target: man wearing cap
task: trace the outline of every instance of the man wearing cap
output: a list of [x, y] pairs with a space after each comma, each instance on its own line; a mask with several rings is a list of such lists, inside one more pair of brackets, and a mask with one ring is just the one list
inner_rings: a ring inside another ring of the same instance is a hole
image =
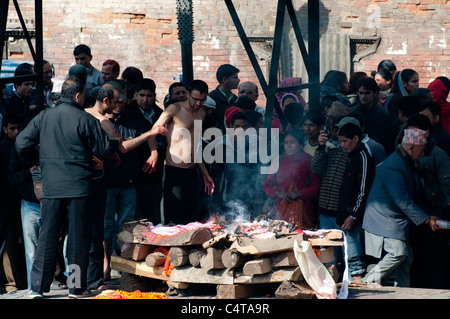
[[361, 279], [366, 270], [364, 259], [364, 252], [362, 242], [363, 235], [362, 224], [366, 201], [375, 176], [375, 164], [374, 160], [362, 142], [362, 132], [359, 121], [352, 117], [344, 117], [337, 125], [338, 129], [338, 140], [342, 149], [348, 154], [348, 158], [345, 169], [340, 190], [339, 197], [338, 212], [336, 218], [336, 224], [343, 230], [347, 237], [349, 273], [349, 281]]
[[418, 194], [420, 185], [417, 172], [414, 165], [424, 153], [427, 141], [427, 132], [416, 128], [404, 129], [404, 136], [402, 142], [394, 153], [389, 156], [378, 169], [366, 206], [363, 223], [363, 228], [365, 232], [365, 242], [366, 254], [381, 259], [383, 250], [387, 253], [382, 258], [366, 275], [361, 281], [369, 283], [381, 283], [388, 275], [394, 272], [396, 286], [405, 287], [410, 287], [410, 271], [412, 260], [411, 245], [409, 241], [410, 224], [419, 225], [426, 224], [433, 230], [437, 230], [436, 221], [437, 217], [429, 215], [418, 206], [415, 201]]
[[242, 108], [235, 106], [233, 106], [224, 111], [224, 123], [226, 128], [231, 128], [231, 121], [233, 117], [236, 113], [244, 113], [244, 111]]
[[[337, 225], [345, 231], [349, 240], [349, 267], [351, 279], [355, 279], [363, 273], [365, 268], [361, 259], [362, 247], [359, 243], [364, 203], [373, 180], [374, 171], [373, 160], [367, 153], [362, 143], [360, 126], [359, 121], [352, 117], [344, 117], [335, 126], [338, 133], [341, 128], [345, 128], [338, 137], [340, 144], [334, 148], [325, 148], [330, 136], [322, 129], [318, 138], [319, 145], [315, 152], [311, 162], [311, 168], [312, 172], [322, 177], [322, 181], [319, 196], [319, 213], [320, 229], [336, 229]], [[335, 260], [330, 263], [336, 265], [340, 250], [335, 247]], [[354, 129], [347, 130], [346, 126]]]

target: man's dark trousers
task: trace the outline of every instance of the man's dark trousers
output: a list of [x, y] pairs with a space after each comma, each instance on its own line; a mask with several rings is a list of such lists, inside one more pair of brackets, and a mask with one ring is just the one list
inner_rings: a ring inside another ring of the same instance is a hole
[[67, 214], [68, 229], [66, 255], [68, 262], [69, 270], [74, 270], [73, 272], [69, 271], [69, 278], [67, 282], [69, 289], [69, 293], [79, 294], [87, 289], [87, 271], [89, 260], [89, 252], [91, 241], [92, 197], [84, 197], [80, 198], [76, 198], [54, 199], [44, 198], [42, 202], [41, 219], [41, 230], [31, 273], [31, 287], [32, 291], [43, 293], [49, 291], [52, 282], [56, 264], [58, 248], [58, 238], [60, 229], [64, 219], [64, 214]]

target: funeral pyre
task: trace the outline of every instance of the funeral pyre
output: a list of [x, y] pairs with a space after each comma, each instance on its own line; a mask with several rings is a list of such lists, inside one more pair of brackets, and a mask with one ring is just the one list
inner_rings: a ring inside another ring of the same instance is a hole
[[[241, 218], [227, 219], [217, 213], [205, 222], [194, 222], [183, 225], [154, 225], [149, 221], [143, 220], [126, 223], [118, 238], [122, 245], [120, 258], [113, 258], [111, 268], [125, 272], [132, 270], [134, 274], [180, 283], [200, 283], [216, 284], [221, 287], [238, 284], [283, 282], [288, 281], [301, 281], [302, 275], [293, 250], [295, 242], [309, 241], [321, 263], [330, 262], [334, 257], [332, 246], [342, 245], [342, 233], [317, 233], [299, 229], [293, 224], [279, 220], [271, 220], [268, 215], [261, 215], [252, 220]], [[231, 297], [227, 291], [224, 298]], [[130, 265], [133, 261], [137, 264]]]

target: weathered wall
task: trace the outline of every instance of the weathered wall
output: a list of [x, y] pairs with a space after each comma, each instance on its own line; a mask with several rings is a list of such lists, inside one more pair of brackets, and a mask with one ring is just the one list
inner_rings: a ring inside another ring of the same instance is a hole
[[377, 1], [324, 1], [330, 12], [330, 28], [352, 35], [381, 36], [381, 41], [376, 54], [367, 57], [355, 66], [355, 70], [368, 71], [376, 69], [378, 62], [383, 59], [390, 59], [394, 61], [399, 69], [412, 68], [419, 72], [422, 87], [437, 77], [443, 75], [450, 76], [450, 44], [449, 40], [450, 28], [450, 1], [442, 0], [379, 0]]
[[[57, 77], [63, 77], [74, 60], [72, 52], [76, 44], [85, 43], [91, 47], [93, 54], [93, 65], [100, 68], [103, 61], [110, 58], [118, 61], [123, 69], [127, 66], [136, 66], [143, 70], [145, 76], [153, 78], [157, 82], [158, 99], [162, 99], [168, 87], [181, 72], [181, 51], [178, 39], [176, 7], [175, 0], [130, 1], [114, 0], [85, 1], [45, 0], [44, 5], [44, 58], [54, 63]], [[450, 76], [449, 31], [450, 1], [444, 0], [320, 0], [321, 33], [346, 34], [350, 36], [380, 36], [381, 41], [376, 53], [364, 58], [354, 65], [353, 70], [370, 72], [375, 69], [379, 61], [386, 58], [392, 59], [400, 69], [413, 68], [419, 72], [423, 87], [436, 77], [442, 75]], [[195, 41], [193, 47], [195, 78], [205, 79], [212, 89], [216, 86], [215, 73], [218, 66], [224, 63], [230, 63], [240, 68], [240, 80], [257, 80], [223, 0], [194, 0], [194, 15]], [[249, 37], [273, 37], [277, 2], [272, 0], [235, 0], [234, 4]], [[293, 0], [302, 26], [306, 25], [306, 0]], [[34, 0], [18, 0], [24, 16], [33, 18]], [[24, 56], [14, 55], [14, 59], [31, 59], [24, 41], [23, 43]], [[296, 66], [282, 71], [284, 76], [296, 75]], [[13, 17], [16, 10], [11, 6], [9, 16]], [[260, 62], [264, 70], [268, 59]], [[290, 28], [290, 23], [287, 19], [285, 25]], [[294, 42], [292, 48], [297, 49]]]

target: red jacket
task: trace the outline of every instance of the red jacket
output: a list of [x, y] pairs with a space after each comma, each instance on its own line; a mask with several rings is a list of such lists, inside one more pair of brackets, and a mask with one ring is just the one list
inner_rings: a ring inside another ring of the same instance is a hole
[[428, 87], [431, 91], [433, 96], [433, 100], [438, 103], [441, 107], [441, 121], [443, 126], [446, 131], [450, 133], [450, 102], [446, 101], [449, 93], [449, 90], [441, 80], [437, 79], [430, 83]]
[[[311, 161], [312, 157], [308, 154], [304, 152], [296, 155], [289, 156], [284, 152], [277, 174], [269, 174], [263, 186], [263, 189], [266, 195], [273, 198], [275, 193], [278, 190], [288, 191], [291, 184], [296, 180], [296, 186], [301, 195], [301, 197], [304, 201], [304, 208], [308, 215], [318, 215], [317, 200], [319, 195], [321, 183], [321, 178], [317, 175], [312, 173], [311, 168]], [[280, 205], [281, 199], [276, 199], [276, 209]]]

